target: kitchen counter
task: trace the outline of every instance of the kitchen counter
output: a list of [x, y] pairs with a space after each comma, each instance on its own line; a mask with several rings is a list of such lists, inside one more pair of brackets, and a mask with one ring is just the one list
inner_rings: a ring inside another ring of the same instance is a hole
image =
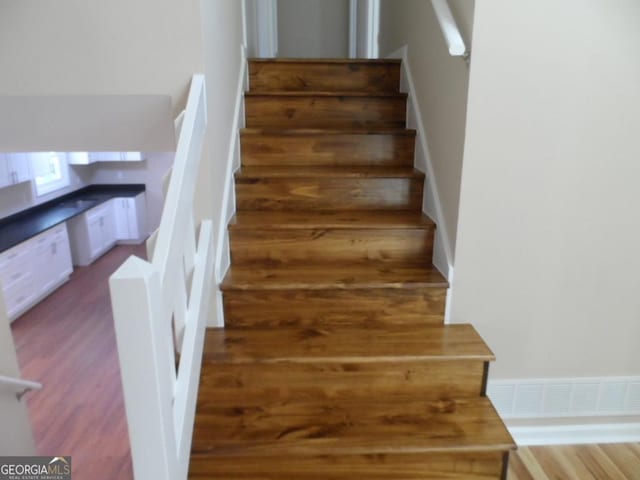
[[53, 227], [113, 198], [134, 197], [145, 191], [145, 184], [125, 184], [123, 185], [90, 185], [81, 189], [20, 212], [0, 220], [0, 253]]

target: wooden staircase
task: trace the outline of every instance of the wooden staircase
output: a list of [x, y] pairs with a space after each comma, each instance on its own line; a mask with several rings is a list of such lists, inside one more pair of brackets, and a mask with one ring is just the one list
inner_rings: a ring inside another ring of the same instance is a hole
[[241, 132], [242, 168], [236, 177], [237, 213], [229, 227], [232, 265], [223, 283], [226, 328], [207, 331], [190, 467], [190, 479], [294, 480], [417, 479], [481, 480], [505, 478], [509, 452], [516, 447], [485, 394], [488, 364], [495, 358], [471, 325], [443, 325], [447, 281], [431, 263], [435, 224], [421, 213], [424, 175], [413, 168], [415, 131], [405, 129], [406, 95], [399, 93], [400, 63], [394, 60], [250, 60], [250, 90], [245, 97], [247, 127]]

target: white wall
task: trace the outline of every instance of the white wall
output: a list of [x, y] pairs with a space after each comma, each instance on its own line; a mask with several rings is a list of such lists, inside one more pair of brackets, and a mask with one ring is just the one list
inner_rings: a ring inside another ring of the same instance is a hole
[[176, 114], [185, 102], [191, 74], [202, 69], [203, 50], [200, 29], [200, 1], [194, 0], [177, 2], [169, 0], [114, 0], [107, 2], [92, 0], [58, 0], [54, 2], [42, 2], [38, 0], [0, 0], [0, 63], [2, 70], [0, 77], [0, 93], [7, 95], [99, 95], [166, 94], [173, 99]]
[[640, 375], [639, 339], [640, 335], [640, 190], [637, 185], [640, 179], [640, 54], [640, 1], [573, 0], [553, 1], [476, 0], [476, 7], [467, 129], [460, 210], [453, 303], [453, 319], [474, 323], [498, 356], [491, 377], [504, 379]]
[[107, 2], [74, 0], [43, 2], [36, 0], [0, 0], [0, 66], [0, 149], [4, 151], [35, 151], [39, 150], [84, 151], [127, 150], [166, 151], [175, 147], [171, 121], [184, 106], [191, 76], [203, 68], [203, 47], [201, 39], [199, 1], [141, 0], [135, 2], [116, 0]]
[[278, 57], [287, 57], [347, 58], [349, 51], [349, 0], [278, 0]]
[[[380, 23], [380, 56], [384, 57], [406, 45], [415, 88], [414, 92], [424, 124], [428, 146], [434, 172], [433, 180], [437, 186], [443, 214], [438, 226], [448, 239], [448, 250], [454, 253], [457, 229], [460, 183], [464, 146], [469, 67], [461, 58], [450, 56], [430, 1], [420, 0], [381, 0]], [[449, 0], [451, 7], [465, 40], [470, 46], [474, 4], [474, 0]], [[437, 218], [435, 211], [427, 211], [432, 218]]]

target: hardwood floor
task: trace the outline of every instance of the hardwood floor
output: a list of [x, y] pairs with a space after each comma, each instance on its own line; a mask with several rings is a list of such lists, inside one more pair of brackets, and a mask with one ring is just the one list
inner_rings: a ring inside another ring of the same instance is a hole
[[583, 445], [571, 446], [536, 447], [523, 447], [511, 455], [508, 480], [640, 480], [640, 443], [632, 444]]
[[89, 267], [80, 267], [75, 270], [69, 282], [11, 325], [23, 377], [41, 382], [44, 386], [43, 390], [28, 394], [28, 406], [38, 453], [42, 455], [72, 455], [73, 478], [77, 480], [128, 480], [133, 478], [128, 437], [113, 322], [108, 289], [108, 278], [130, 254], [144, 256], [144, 246], [118, 246]]

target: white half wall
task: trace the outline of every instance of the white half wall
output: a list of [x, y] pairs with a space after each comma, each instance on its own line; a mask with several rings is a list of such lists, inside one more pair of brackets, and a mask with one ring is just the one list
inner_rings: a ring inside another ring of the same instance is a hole
[[452, 314], [454, 321], [472, 322], [498, 357], [490, 372], [492, 380], [517, 379], [639, 376], [640, 372], [640, 224], [638, 210], [640, 203], [640, 144], [638, 140], [640, 111], [640, 28], [640, 1], [579, 0], [522, 2], [507, 0], [476, 0], [476, 6], [466, 140], [461, 195]]

